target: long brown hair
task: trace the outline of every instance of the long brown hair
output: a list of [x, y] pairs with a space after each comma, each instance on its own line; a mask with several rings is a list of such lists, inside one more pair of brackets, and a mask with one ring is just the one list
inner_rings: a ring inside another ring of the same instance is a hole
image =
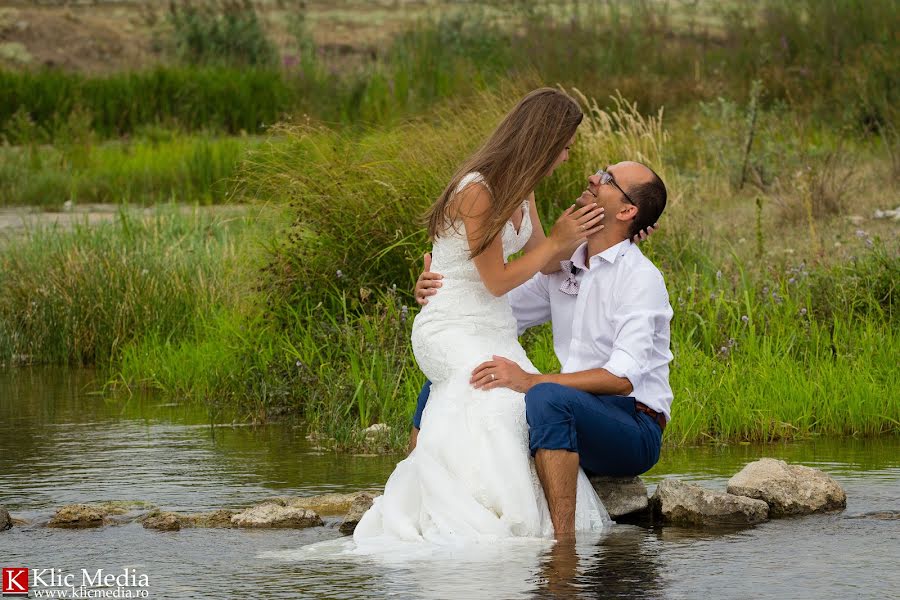
[[471, 254], [472, 258], [484, 252], [503, 228], [514, 212], [548, 172], [575, 132], [583, 119], [583, 113], [577, 102], [562, 91], [551, 88], [540, 88], [529, 93], [508, 113], [482, 146], [460, 166], [447, 186], [425, 215], [430, 239], [434, 240], [447, 230], [449, 224], [455, 221], [451, 214], [450, 203], [461, 180], [468, 173], [475, 171], [480, 173], [491, 196], [491, 212], [486, 230], [478, 247]]

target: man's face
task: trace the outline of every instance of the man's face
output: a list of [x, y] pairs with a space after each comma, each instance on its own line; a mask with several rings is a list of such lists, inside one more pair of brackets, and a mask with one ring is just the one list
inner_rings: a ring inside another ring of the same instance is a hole
[[626, 193], [637, 184], [652, 181], [652, 173], [647, 167], [639, 163], [631, 161], [624, 161], [608, 166], [605, 170], [611, 174], [618, 188], [611, 182], [607, 184], [602, 184], [600, 175], [594, 174], [589, 177], [587, 188], [576, 202], [582, 206], [595, 202], [605, 209], [607, 217], [618, 215], [621, 211], [626, 210], [633, 206], [620, 188]]

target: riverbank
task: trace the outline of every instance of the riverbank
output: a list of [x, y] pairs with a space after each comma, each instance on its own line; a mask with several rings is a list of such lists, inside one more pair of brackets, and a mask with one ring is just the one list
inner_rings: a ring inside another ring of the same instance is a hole
[[[281, 127], [245, 157], [232, 197], [245, 201], [246, 216], [230, 218], [160, 206], [149, 220], [120, 217], [108, 223], [62, 231], [35, 228], [8, 246], [0, 265], [0, 280], [8, 291], [0, 300], [0, 352], [36, 363], [97, 364], [112, 370], [111, 382], [124, 390], [147, 387], [218, 410], [226, 407], [257, 423], [292, 417], [304, 418], [324, 448], [385, 452], [404, 448], [414, 402], [422, 382], [408, 344], [415, 309], [410, 293], [427, 243], [415, 220], [465, 151], [473, 132], [486, 131], [500, 117], [511, 90], [484, 95], [476, 110], [445, 109], [428, 121], [356, 134], [311, 127]], [[899, 268], [897, 222], [874, 218], [876, 209], [888, 208], [895, 181], [878, 145], [861, 138], [844, 141], [854, 146], [854, 164], [867, 176], [854, 178], [854, 215], [842, 208], [848, 197], [826, 186], [835, 203], [830, 209], [808, 186], [829, 161], [808, 154], [801, 139], [756, 154], [760, 166], [780, 158], [788, 175], [741, 191], [728, 182], [733, 162], [719, 150], [728, 133], [728, 112], [702, 111], [667, 125], [661, 116], [646, 117], [623, 103], [616, 112], [594, 109], [583, 125], [571, 161], [537, 191], [545, 222], [580, 190], [582, 175], [609, 156], [641, 156], [666, 177], [672, 198], [661, 228], [642, 248], [664, 271], [674, 310], [672, 380], [676, 401], [665, 441], [668, 446], [807, 438], [819, 435], [876, 435], [898, 431], [900, 404], [892, 400], [893, 358], [900, 348], [894, 299]], [[536, 366], [547, 372], [557, 368], [548, 327], [527, 333], [523, 341]], [[758, 116], [761, 149], [790, 116], [768, 111]], [[389, 425], [382, 436], [365, 433], [374, 422]], [[359, 210], [360, 197], [377, 210]]]

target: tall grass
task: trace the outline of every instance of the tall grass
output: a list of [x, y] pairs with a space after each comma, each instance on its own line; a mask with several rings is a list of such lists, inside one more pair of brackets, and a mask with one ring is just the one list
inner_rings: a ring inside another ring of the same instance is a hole
[[296, 105], [296, 98], [289, 82], [276, 69], [259, 67], [206, 66], [161, 66], [150, 70], [94, 76], [50, 70], [31, 72], [0, 72], [0, 136], [13, 144], [53, 141], [64, 131], [73, 115], [87, 115], [90, 129], [100, 137], [116, 137], [134, 133], [144, 126], [152, 125], [192, 131], [207, 129], [231, 134], [260, 132], [264, 125], [272, 124]]
[[[226, 226], [221, 220], [196, 211], [185, 217], [177, 207], [158, 207], [148, 219], [122, 209], [115, 223], [76, 226], [69, 231], [43, 227], [29, 230], [23, 238], [7, 244], [0, 258], [0, 354], [4, 363], [14, 354], [32, 363], [87, 364], [111, 365], [126, 346], [148, 335], [174, 340], [193, 332], [204, 313], [229, 299], [223, 279], [230, 276], [237, 258], [239, 233], [246, 228], [241, 218]], [[241, 253], [247, 258], [248, 249], [240, 248]]]
[[[706, 440], [768, 440], [818, 434], [874, 434], [898, 429], [900, 406], [890, 399], [891, 358], [898, 350], [895, 289], [900, 267], [895, 239], [886, 243], [858, 237], [846, 264], [815, 260], [815, 252], [757, 259], [750, 246], [740, 251], [732, 239], [709, 239], [706, 229], [714, 216], [697, 217], [698, 201], [691, 196], [722, 171], [696, 173], [685, 164], [693, 161], [665, 127], [662, 113], [645, 117], [629, 102], [616, 95], [609, 110], [581, 95], [587, 113], [570, 160], [536, 192], [546, 222], [581, 189], [585, 175], [600, 165], [632, 157], [652, 165], [669, 183], [671, 197], [663, 230], [642, 248], [665, 272], [676, 318], [673, 323], [675, 420], [666, 437], [672, 443], [694, 443]], [[304, 369], [323, 378], [308, 380], [302, 412], [316, 427], [342, 444], [352, 444], [363, 427], [379, 420], [403, 431], [420, 380], [405, 340], [392, 337], [407, 334], [395, 306], [412, 305], [409, 293], [427, 243], [416, 217], [439, 194], [458, 162], [500, 118], [517, 94], [506, 91], [479, 94], [473, 107], [454, 107], [400, 128], [375, 129], [358, 136], [303, 125], [280, 128], [278, 145], [260, 147], [246, 162], [238, 194], [287, 206], [295, 220], [271, 251], [261, 290], [269, 297], [268, 316]], [[526, 348], [544, 370], [558, 369], [547, 328], [526, 335]], [[793, 233], [789, 222], [758, 234], [770, 238]], [[718, 151], [714, 143], [707, 148], [693, 140], [693, 150], [707, 160]], [[798, 245], [810, 247], [813, 240], [798, 240]]]
[[183, 136], [164, 131], [159, 134], [147, 130], [143, 137], [133, 141], [96, 143], [88, 136], [55, 146], [0, 147], [0, 205], [27, 205], [58, 206], [67, 201], [79, 203], [111, 203], [128, 202], [145, 204], [175, 200], [182, 202], [208, 204], [224, 202], [230, 186], [230, 180], [236, 172], [244, 153], [258, 143], [256, 138], [219, 138], [207, 136]]
[[[304, 418], [322, 438], [338, 448], [401, 448], [422, 376], [415, 367], [408, 340], [415, 308], [410, 293], [427, 242], [416, 217], [442, 189], [457, 164], [495, 124], [527, 84], [479, 94], [477, 104], [446, 106], [426, 120], [354, 134], [305, 125], [280, 125], [269, 140], [248, 153], [232, 197], [277, 209], [280, 224], [257, 229], [262, 245], [252, 245], [207, 221], [164, 217], [144, 224], [124, 217], [118, 225], [63, 234], [36, 233], [3, 255], [0, 280], [6, 292], [0, 300], [0, 348], [4, 355], [29, 354], [32, 360], [115, 365], [119, 386], [151, 386], [219, 408], [236, 408], [255, 422], [292, 414]], [[714, 146], [675, 140], [695, 130], [689, 121], [673, 134], [664, 124], [664, 115], [644, 116], [621, 97], [609, 110], [582, 96], [587, 113], [571, 159], [536, 192], [546, 221], [582, 188], [584, 176], [603, 163], [637, 156], [665, 175], [672, 197], [662, 230], [641, 247], [664, 271], [674, 309], [672, 381], [676, 398], [667, 443], [773, 439], [822, 434], [866, 435], [897, 430], [900, 415], [891, 391], [892, 359], [898, 352], [895, 288], [900, 276], [896, 241], [857, 237], [846, 261], [817, 260], [816, 255], [765, 254], [759, 261], [751, 244], [743, 250], [731, 239], [709, 235], [710, 216], [695, 215], [717, 171], [696, 173], [697, 160], [708, 171]], [[524, 337], [527, 350], [544, 371], [557, 368], [546, 327]], [[367, 438], [363, 429], [378, 421], [392, 426], [388, 438]], [[769, 240], [780, 234], [778, 228], [758, 234]], [[685, 151], [690, 144], [702, 159]]]

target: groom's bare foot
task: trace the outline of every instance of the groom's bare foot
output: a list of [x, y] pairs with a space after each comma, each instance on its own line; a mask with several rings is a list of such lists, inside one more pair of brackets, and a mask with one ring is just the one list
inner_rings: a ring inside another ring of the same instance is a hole
[[547, 500], [555, 533], [558, 539], [569, 536], [574, 532], [575, 524], [576, 492], [577, 477], [579, 464], [579, 457], [577, 453], [566, 450], [547, 450], [541, 449], [536, 452], [535, 457], [536, 468]]

